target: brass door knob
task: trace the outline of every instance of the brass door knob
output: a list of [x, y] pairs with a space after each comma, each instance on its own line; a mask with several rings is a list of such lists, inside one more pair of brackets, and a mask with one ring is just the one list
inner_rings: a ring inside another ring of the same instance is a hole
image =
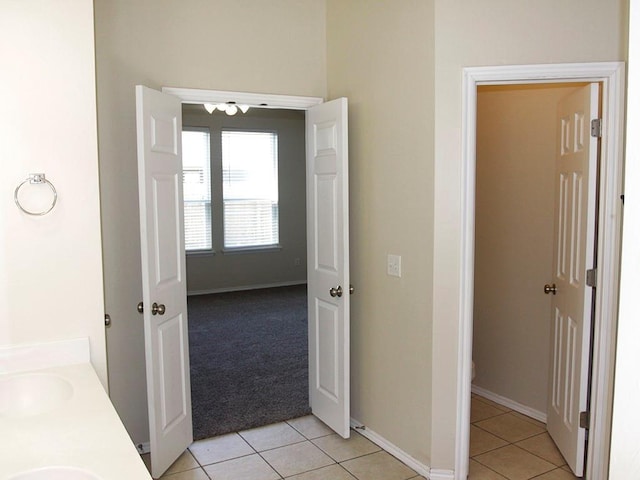
[[551, 284], [553, 285], [545, 284], [544, 289], [544, 293], [547, 294], [551, 293], [555, 296], [557, 292], [557, 288], [555, 283]]

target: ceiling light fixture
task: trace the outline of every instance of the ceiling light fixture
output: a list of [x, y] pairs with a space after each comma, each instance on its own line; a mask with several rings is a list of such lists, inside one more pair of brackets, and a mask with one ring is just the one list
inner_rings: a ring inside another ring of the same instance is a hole
[[242, 113], [246, 113], [250, 107], [247, 105], [237, 105], [236, 102], [230, 101], [231, 102], [214, 104], [210, 103], [204, 103], [204, 107], [210, 115], [216, 110], [222, 111], [231, 116], [236, 114], [239, 109]]

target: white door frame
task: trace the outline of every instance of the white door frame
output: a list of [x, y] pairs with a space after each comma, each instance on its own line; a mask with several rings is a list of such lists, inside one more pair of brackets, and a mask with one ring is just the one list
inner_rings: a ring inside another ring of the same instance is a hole
[[598, 262], [593, 341], [592, 386], [590, 401], [591, 416], [586, 467], [589, 479], [606, 479], [608, 470], [612, 403], [614, 358], [615, 351], [621, 227], [621, 195], [623, 156], [624, 87], [624, 62], [530, 65], [463, 68], [462, 116], [462, 228], [460, 232], [461, 247], [459, 254], [461, 268], [459, 296], [460, 311], [458, 345], [457, 425], [455, 447], [455, 463], [456, 479], [466, 479], [469, 459], [471, 374], [473, 307], [476, 149], [476, 136], [477, 86], [482, 85], [587, 82], [601, 82], [603, 130], [601, 142], [601, 158], [598, 190], [599, 198], [597, 253]]

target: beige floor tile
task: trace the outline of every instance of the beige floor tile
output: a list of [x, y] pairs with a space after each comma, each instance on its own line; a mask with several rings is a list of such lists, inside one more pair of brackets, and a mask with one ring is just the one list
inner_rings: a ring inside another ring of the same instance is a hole
[[512, 414], [523, 420], [527, 421], [545, 430], [546, 430], [546, 425], [545, 423], [528, 416], [525, 415], [518, 412], [513, 411]]
[[505, 477], [495, 472], [481, 464], [471, 459], [469, 465], [469, 471], [468, 480], [505, 480]]
[[141, 455], [143, 462], [147, 468], [148, 471], [151, 472], [151, 464], [150, 453], [146, 453]]
[[489, 404], [485, 402], [478, 398], [471, 398], [471, 423], [475, 423], [479, 421], [487, 419], [505, 413], [504, 411]]
[[169, 468], [164, 475], [171, 474], [181, 472], [189, 470], [200, 467], [200, 466], [191, 453], [187, 449]]
[[475, 425], [511, 443], [517, 442], [538, 434], [543, 433], [544, 429], [532, 423], [525, 421], [513, 414], [515, 412], [510, 412], [478, 422]]
[[[561, 467], [561, 469], [567, 472], [572, 474], [573, 476], [573, 473], [569, 466], [565, 464], [565, 465]], [[580, 480], [582, 480], [583, 477], [575, 477], [575, 476], [571, 478], [574, 478]]]
[[560, 468], [552, 471], [535, 478], [534, 480], [578, 480], [578, 477], [575, 477], [572, 473]]
[[540, 457], [557, 466], [565, 465], [566, 461], [558, 450], [555, 444], [547, 432], [543, 433], [516, 443], [516, 445]]
[[340, 465], [332, 465], [315, 470], [290, 477], [286, 480], [357, 480]]
[[277, 480], [281, 478], [260, 455], [255, 454], [203, 467], [210, 477], [216, 480]]
[[470, 433], [469, 456], [474, 457], [481, 454], [509, 444], [506, 441], [471, 424]]
[[294, 419], [288, 420], [287, 423], [294, 427], [294, 428], [308, 439], [312, 439], [332, 434], [332, 430], [316, 417], [312, 415], [301, 417]]
[[510, 412], [513, 410], [508, 407], [502, 405], [489, 399], [479, 395], [477, 395], [477, 399], [504, 412]]
[[163, 480], [209, 480], [209, 478], [202, 468], [199, 468], [169, 475], [164, 475], [160, 478]]
[[292, 427], [285, 422], [270, 425], [240, 432], [239, 433], [255, 450], [260, 451], [266, 450], [301, 442], [307, 440], [303, 436]]
[[511, 480], [526, 480], [557, 468], [554, 465], [513, 445], [509, 445], [476, 457], [475, 460], [494, 471], [506, 477]]
[[349, 439], [345, 439], [336, 434], [326, 436], [318, 438], [312, 441], [317, 446], [336, 461], [341, 462], [382, 450], [378, 446], [353, 430]]
[[234, 433], [194, 442], [189, 449], [197, 461], [202, 465], [206, 465], [256, 453], [238, 434]]
[[382, 451], [344, 462], [340, 464], [359, 480], [407, 480], [415, 477], [417, 473], [386, 452]]
[[268, 463], [282, 476], [286, 477], [317, 469], [335, 463], [332, 459], [309, 441], [304, 442], [265, 451], [261, 454]]

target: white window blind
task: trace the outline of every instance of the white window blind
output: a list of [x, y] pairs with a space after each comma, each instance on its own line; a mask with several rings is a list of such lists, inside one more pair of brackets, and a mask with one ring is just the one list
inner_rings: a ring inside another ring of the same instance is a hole
[[279, 241], [278, 174], [277, 133], [244, 131], [222, 130], [223, 203], [224, 207], [224, 248], [235, 248], [259, 247], [277, 245]]
[[184, 215], [185, 249], [188, 251], [212, 249], [211, 208], [210, 138], [210, 132], [206, 129], [185, 129], [182, 133], [183, 190], [184, 204]]

